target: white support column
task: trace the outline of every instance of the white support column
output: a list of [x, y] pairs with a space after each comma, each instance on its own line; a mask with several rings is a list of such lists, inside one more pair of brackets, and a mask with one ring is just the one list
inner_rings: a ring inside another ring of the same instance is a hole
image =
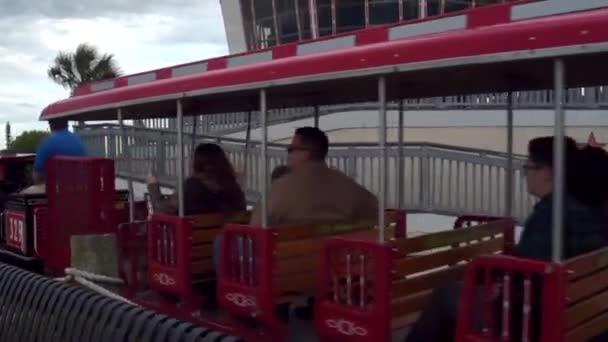
[[427, 0], [419, 0], [419, 17], [422, 18], [426, 18], [427, 16]]
[[319, 37], [318, 17], [316, 0], [309, 0], [309, 6], [310, 24], [311, 34], [313, 39], [315, 39]]

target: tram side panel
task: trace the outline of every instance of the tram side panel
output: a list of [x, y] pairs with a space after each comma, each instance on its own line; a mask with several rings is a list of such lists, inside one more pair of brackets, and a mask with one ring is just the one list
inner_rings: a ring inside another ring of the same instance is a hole
[[74, 235], [111, 234], [116, 233], [118, 222], [125, 220], [125, 208], [117, 210], [116, 205], [117, 200], [115, 186], [114, 162], [110, 159], [79, 157], [57, 157], [49, 161], [47, 172], [47, 183], [48, 211], [46, 215], [47, 219], [40, 222], [46, 222], [45, 232], [39, 236], [38, 246], [44, 245], [44, 248], [39, 248], [40, 256], [44, 261], [46, 270], [52, 275], [62, 275], [65, 269], [71, 265], [70, 239]]
[[[222, 231], [222, 240], [220, 264], [220, 272], [218, 280], [218, 300], [222, 308], [236, 316], [246, 318], [252, 318], [273, 330], [281, 330], [283, 326], [281, 317], [276, 315], [277, 305], [303, 302], [314, 296], [319, 272], [321, 266], [319, 254], [328, 238], [340, 236], [363, 240], [375, 240], [379, 234], [375, 223], [355, 223], [349, 222], [307, 225], [275, 227], [270, 229], [239, 225], [227, 225]], [[386, 210], [385, 219], [389, 227], [386, 231], [387, 239], [405, 236], [405, 212], [401, 210]]]
[[321, 274], [317, 290], [317, 300], [315, 308], [315, 325], [318, 335], [326, 341], [349, 341], [355, 338], [360, 341], [390, 341], [393, 333], [414, 323], [429, 301], [433, 288], [454, 280], [461, 279], [470, 260], [480, 255], [502, 253], [509, 253], [513, 242], [513, 220], [495, 220], [471, 227], [435, 233], [383, 243], [340, 238], [327, 241], [321, 255]]
[[[608, 271], [608, 247], [597, 250], [557, 263], [506, 256], [486, 256], [476, 259], [468, 269], [460, 305], [458, 322], [455, 341], [460, 342], [481, 342], [501, 340], [506, 341], [518, 341], [522, 340], [546, 342], [563, 341], [605, 341], [608, 337], [608, 281], [606, 275]], [[481, 302], [486, 304], [482, 306], [476, 304]]]

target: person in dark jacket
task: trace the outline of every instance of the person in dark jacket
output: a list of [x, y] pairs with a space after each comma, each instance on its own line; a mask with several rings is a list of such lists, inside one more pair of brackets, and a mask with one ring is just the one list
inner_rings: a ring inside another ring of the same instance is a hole
[[[246, 202], [244, 194], [237, 181], [235, 172], [225, 153], [219, 145], [207, 143], [198, 145], [194, 153], [192, 168], [192, 176], [188, 177], [184, 183], [184, 215], [191, 215], [207, 213], [234, 213], [246, 210]], [[178, 209], [178, 198], [176, 193], [164, 200], [161, 194], [157, 177], [148, 177], [147, 184], [154, 212], [170, 214], [176, 214]]]
[[[565, 138], [566, 175], [565, 186], [566, 190], [564, 206], [563, 258], [570, 258], [608, 246], [608, 241], [602, 207], [608, 197], [608, 187], [605, 178], [608, 162], [608, 157], [590, 146], [580, 151], [572, 138]], [[546, 261], [550, 261], [552, 253], [553, 164], [553, 137], [542, 137], [531, 140], [528, 146], [529, 158], [524, 167], [529, 193], [540, 199], [524, 224], [524, 230], [513, 252], [513, 256]], [[437, 341], [453, 341], [458, 317], [458, 306], [463, 283], [453, 282], [435, 289], [430, 302], [406, 338], [405, 342]], [[511, 317], [513, 336], [522, 336], [515, 323], [522, 321], [516, 317]], [[519, 287], [515, 287], [513, 295], [516, 301], [521, 301], [521, 292]], [[539, 309], [536, 304], [533, 313], [533, 322], [538, 323]], [[532, 324], [532, 341], [538, 334], [538, 324]], [[535, 292], [541, 291], [539, 287], [535, 286]]]
[[[605, 174], [602, 170], [608, 158], [604, 152], [597, 154], [599, 149], [594, 147], [586, 147], [582, 150], [578, 149], [573, 139], [566, 138], [566, 193], [564, 204], [563, 258], [567, 259], [604, 247], [608, 245], [605, 222], [602, 216], [602, 205], [607, 196], [603, 178]], [[529, 159], [524, 166], [528, 190], [532, 195], [540, 199], [525, 223], [525, 228], [513, 254], [520, 257], [547, 261], [551, 261], [552, 249], [553, 172], [553, 137], [534, 138], [529, 144]]]

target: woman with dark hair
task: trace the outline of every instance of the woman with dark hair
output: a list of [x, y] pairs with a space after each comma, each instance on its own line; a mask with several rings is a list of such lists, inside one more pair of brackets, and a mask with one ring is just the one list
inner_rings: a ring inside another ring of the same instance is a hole
[[[225, 153], [219, 145], [207, 143], [198, 145], [194, 152], [192, 167], [192, 175], [184, 182], [184, 215], [191, 215], [207, 213], [232, 213], [246, 210], [246, 202], [244, 194], [237, 181], [235, 172]], [[153, 208], [155, 212], [170, 214], [177, 214], [178, 200], [176, 193], [166, 199], [162, 197], [158, 180], [154, 177], [149, 177], [147, 182]]]
[[[563, 258], [570, 258], [608, 245], [605, 222], [602, 216], [602, 205], [607, 197], [605, 174], [604, 171], [607, 158], [606, 154], [594, 147], [586, 147], [581, 151], [570, 137], [565, 139], [566, 170], [564, 212], [563, 253]], [[525, 227], [519, 242], [514, 251], [514, 255], [522, 257], [547, 261], [551, 260], [551, 250], [553, 191], [553, 137], [542, 137], [531, 140], [528, 147], [529, 157], [524, 167], [526, 174], [527, 185], [529, 193], [538, 198], [539, 201], [525, 223]]]
[[[605, 178], [608, 162], [608, 156], [594, 148], [588, 147], [580, 151], [572, 138], [565, 138], [565, 160], [566, 168], [563, 237], [563, 258], [571, 258], [607, 246], [608, 241], [602, 207], [608, 197], [608, 182]], [[552, 250], [553, 170], [554, 161], [553, 145], [554, 137], [541, 137], [530, 141], [528, 147], [529, 158], [524, 167], [527, 182], [528, 192], [539, 199], [524, 225], [524, 230], [513, 252], [513, 256], [546, 261], [551, 261]], [[461, 282], [452, 282], [434, 290], [431, 300], [406, 338], [406, 342], [431, 341], [453, 341], [458, 315], [458, 306], [462, 286]], [[521, 313], [514, 309], [511, 327], [512, 331], [519, 331], [521, 327], [516, 326], [522, 320], [515, 317]], [[521, 302], [521, 287], [515, 287], [512, 292], [513, 301]], [[538, 335], [538, 324], [532, 324], [531, 331], [532, 341]], [[533, 305], [533, 322], [538, 322], [538, 305]], [[515, 333], [511, 336], [521, 336], [521, 333]], [[540, 291], [540, 287], [535, 287], [534, 291]]]

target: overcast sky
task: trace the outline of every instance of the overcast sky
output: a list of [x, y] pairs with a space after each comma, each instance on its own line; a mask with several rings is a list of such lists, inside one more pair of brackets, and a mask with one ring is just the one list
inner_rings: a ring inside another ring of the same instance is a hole
[[8, 121], [12, 123], [13, 137], [23, 130], [46, 128], [46, 124], [38, 122], [38, 116], [42, 108], [53, 101], [68, 96], [68, 91], [48, 79], [45, 71], [59, 51], [71, 51], [80, 43], [87, 42], [98, 47], [101, 52], [113, 53], [121, 69], [126, 73], [133, 73], [184, 62], [193, 61], [226, 54], [227, 48], [219, 0], [32, 0], [0, 0], [0, 146], [4, 148], [4, 124]]

